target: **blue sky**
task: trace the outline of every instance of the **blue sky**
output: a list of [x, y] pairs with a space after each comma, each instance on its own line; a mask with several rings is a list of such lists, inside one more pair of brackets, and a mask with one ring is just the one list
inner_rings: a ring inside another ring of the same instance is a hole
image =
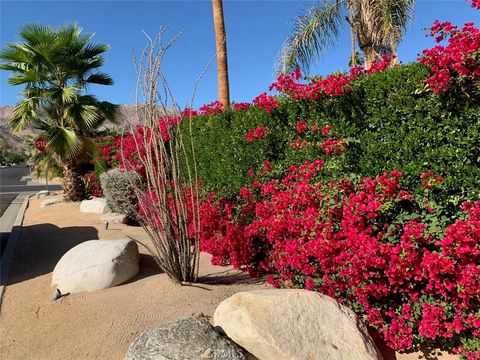
[[[33, 22], [55, 26], [76, 22], [88, 33], [95, 33], [94, 42], [110, 43], [111, 48], [105, 55], [105, 65], [103, 70], [113, 77], [116, 85], [91, 87], [90, 91], [103, 100], [124, 104], [133, 103], [136, 78], [132, 60], [132, 50], [137, 53], [146, 45], [146, 39], [143, 33], [155, 34], [161, 26], [168, 25], [167, 39], [185, 27], [185, 32], [167, 54], [164, 65], [164, 72], [180, 104], [186, 104], [192, 95], [192, 86], [215, 52], [212, 9], [210, 0], [185, 1], [164, 1], [160, 0], [140, 1], [8, 1], [0, 0], [0, 46], [4, 47], [6, 43], [19, 41], [17, 31], [22, 25]], [[224, 0], [224, 10], [227, 38], [231, 99], [237, 102], [250, 101], [259, 94], [268, 90], [268, 86], [274, 79], [274, 64], [283, 43], [288, 35], [296, 14], [317, 2], [304, 0], [291, 1], [287, 0]], [[425, 38], [425, 30], [437, 19], [461, 25], [468, 21], [474, 21], [478, 27], [480, 20], [480, 12], [471, 8], [470, 3], [463, 0], [417, 0], [415, 7], [415, 16], [399, 49], [399, 57], [402, 62], [414, 61], [422, 50], [433, 46], [433, 38]], [[312, 70], [310, 74], [328, 74], [335, 71], [346, 69], [349, 55], [349, 31], [345, 26], [336, 46], [330, 50]], [[207, 71], [199, 84], [194, 104], [196, 108], [217, 99], [216, 62]], [[7, 73], [0, 71], [0, 105], [14, 105], [22, 88], [7, 85]]]

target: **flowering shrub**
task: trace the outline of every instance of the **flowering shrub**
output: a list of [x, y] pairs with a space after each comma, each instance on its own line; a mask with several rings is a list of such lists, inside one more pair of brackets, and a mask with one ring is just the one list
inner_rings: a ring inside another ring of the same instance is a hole
[[269, 282], [275, 286], [303, 288], [322, 292], [333, 297], [365, 317], [368, 323], [380, 332], [390, 347], [406, 351], [419, 341], [441, 343], [452, 348], [461, 344], [461, 340], [474, 337], [480, 339], [480, 229], [480, 202], [466, 203], [463, 209], [466, 213], [465, 219], [457, 222], [447, 228], [442, 238], [436, 238], [432, 233], [425, 208], [400, 186], [401, 172], [392, 171], [374, 179], [364, 178], [355, 183], [347, 179], [333, 180], [327, 184], [315, 180], [324, 167], [324, 162], [319, 160], [291, 167], [285, 177], [280, 180], [270, 180], [260, 185], [258, 180], [240, 190], [237, 204], [223, 200], [215, 202], [211, 195], [202, 206], [202, 248], [213, 255], [214, 264], [229, 264], [254, 274], [270, 274]]
[[213, 101], [215, 102], [201, 106], [199, 110], [199, 115], [215, 115], [220, 113], [224, 110], [224, 106], [221, 102], [217, 101]]
[[419, 61], [431, 67], [432, 75], [425, 80], [425, 81], [435, 94], [447, 91], [452, 85], [461, 81], [476, 81], [480, 80], [480, 30], [474, 26], [472, 22], [466, 23], [462, 29], [460, 30], [449, 22], [440, 23], [437, 19], [432, 27], [430, 36], [434, 37], [438, 43], [448, 38], [448, 46], [439, 45], [431, 49], [424, 50], [422, 55], [419, 59]]
[[102, 190], [100, 184], [99, 179], [98, 179], [95, 171], [91, 171], [83, 175], [83, 180], [85, 185], [85, 189], [87, 197], [90, 196], [97, 197], [101, 197], [102, 195]]
[[253, 103], [258, 106], [264, 109], [267, 113], [271, 113], [273, 109], [274, 109], [280, 105], [280, 103], [272, 96], [267, 95], [266, 93], [262, 93], [253, 100]]
[[270, 86], [270, 90], [274, 89], [281, 93], [289, 95], [294, 100], [308, 100], [312, 101], [317, 100], [323, 95], [338, 97], [351, 90], [351, 81], [362, 75], [371, 74], [382, 71], [391, 66], [393, 58], [383, 54], [382, 60], [374, 64], [367, 70], [360, 66], [351, 69], [349, 74], [338, 73], [329, 75], [326, 78], [314, 79], [308, 84], [303, 84], [297, 81], [302, 77], [299, 68], [290, 74], [281, 74], [274, 83]]
[[239, 103], [235, 103], [233, 106], [234, 110], [238, 111], [243, 110], [248, 110], [246, 109], [250, 108], [251, 104], [246, 102], [241, 102]]

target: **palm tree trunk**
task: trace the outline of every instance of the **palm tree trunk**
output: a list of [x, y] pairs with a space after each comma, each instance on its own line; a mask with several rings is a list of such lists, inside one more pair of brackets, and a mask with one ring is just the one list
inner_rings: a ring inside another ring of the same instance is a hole
[[82, 173], [80, 167], [76, 163], [75, 158], [68, 158], [64, 160], [63, 174], [64, 176], [64, 196], [65, 200], [70, 201], [78, 201], [83, 200], [85, 192], [85, 188], [84, 183], [82, 179]]
[[377, 56], [374, 46], [367, 45], [362, 47], [362, 50], [365, 56], [365, 68], [368, 69], [370, 68], [373, 63], [375, 63]]
[[230, 106], [228, 71], [226, 37], [223, 12], [223, 5], [222, 0], [212, 0], [216, 44], [217, 58], [218, 92], [219, 100], [226, 108]]
[[352, 5], [350, 2], [348, 7], [349, 15], [350, 34], [351, 38], [351, 54], [350, 67], [353, 68], [357, 66], [356, 58], [355, 39], [355, 32], [353, 24], [354, 19], [353, 18], [353, 10]]

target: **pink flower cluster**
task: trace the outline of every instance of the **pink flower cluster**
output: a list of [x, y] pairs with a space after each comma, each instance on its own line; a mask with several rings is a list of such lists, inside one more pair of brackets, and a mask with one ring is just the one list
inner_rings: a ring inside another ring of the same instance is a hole
[[276, 107], [280, 106], [280, 103], [276, 100], [274, 96], [270, 96], [265, 93], [262, 93], [253, 100], [253, 103], [258, 106], [264, 109], [267, 113], [271, 113]]
[[324, 95], [338, 97], [351, 90], [350, 82], [361, 75], [370, 74], [384, 70], [390, 66], [393, 59], [387, 56], [383, 56], [382, 60], [374, 64], [367, 70], [360, 66], [351, 69], [349, 74], [332, 74], [324, 78], [313, 80], [307, 84], [297, 82], [301, 77], [300, 69], [296, 69], [293, 73], [280, 75], [274, 83], [270, 86], [270, 90], [274, 89], [279, 92], [289, 95], [293, 100], [309, 100], [313, 101], [318, 99]]
[[251, 129], [245, 134], [245, 138], [247, 142], [252, 142], [256, 139], [263, 139], [268, 129], [267, 127], [257, 127], [253, 129]]
[[199, 114], [202, 115], [215, 115], [220, 113], [224, 111], [224, 106], [221, 102], [217, 101], [214, 101], [214, 102], [204, 105], [203, 106], [199, 108]]
[[448, 45], [445, 46], [439, 45], [431, 49], [424, 50], [419, 61], [431, 67], [432, 75], [428, 78], [425, 81], [434, 93], [446, 92], [458, 79], [467, 79], [476, 81], [480, 80], [480, 30], [474, 26], [472, 22], [466, 23], [462, 29], [460, 30], [449, 22], [440, 23], [437, 19], [432, 27], [430, 36], [434, 36], [438, 43], [448, 38]]

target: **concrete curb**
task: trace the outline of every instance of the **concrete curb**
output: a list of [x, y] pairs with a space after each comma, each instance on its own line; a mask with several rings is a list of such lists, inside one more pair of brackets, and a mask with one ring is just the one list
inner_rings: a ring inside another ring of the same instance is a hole
[[[16, 217], [5, 248], [1, 260], [1, 268], [2, 270], [0, 275], [1, 279], [0, 284], [0, 315], [1, 313], [1, 307], [4, 293], [7, 281], [12, 259], [16, 244], [20, 234], [23, 222], [25, 212], [29, 204], [29, 200], [32, 195], [25, 195], [22, 205], [21, 205]], [[17, 195], [22, 197], [22, 194]]]

